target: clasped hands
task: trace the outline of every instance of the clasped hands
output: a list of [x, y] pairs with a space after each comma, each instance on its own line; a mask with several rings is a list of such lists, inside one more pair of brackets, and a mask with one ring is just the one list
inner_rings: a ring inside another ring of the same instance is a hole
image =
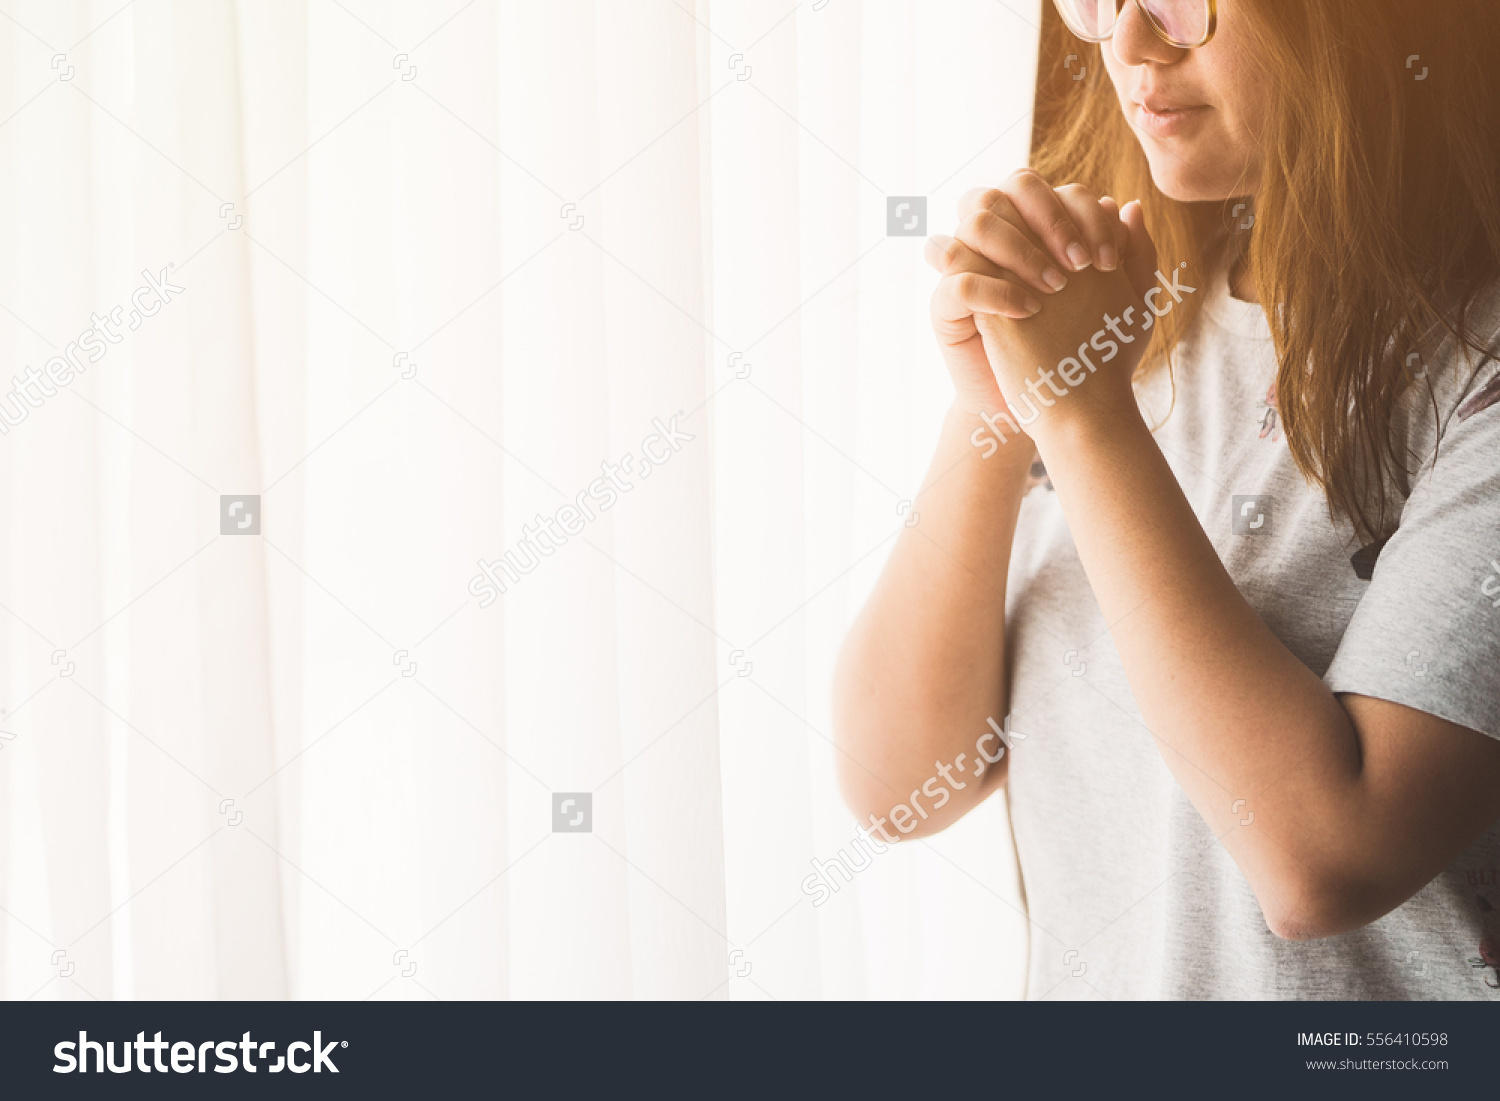
[[1044, 436], [1080, 427], [1087, 431], [1117, 417], [1139, 416], [1130, 380], [1149, 339], [1153, 317], [1143, 298], [1158, 281], [1156, 254], [1138, 200], [1121, 207], [1075, 183], [1054, 189], [1035, 171], [1023, 168], [994, 189], [973, 189], [960, 198], [957, 237], [934, 235], [926, 242], [925, 259], [943, 275], [931, 301], [931, 319], [961, 404], [974, 414], [1007, 415], [1045, 450]]

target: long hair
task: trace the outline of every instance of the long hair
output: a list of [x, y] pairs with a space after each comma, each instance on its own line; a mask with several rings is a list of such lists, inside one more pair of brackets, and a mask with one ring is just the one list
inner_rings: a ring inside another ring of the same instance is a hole
[[[1332, 515], [1348, 520], [1357, 534], [1373, 539], [1389, 533], [1388, 490], [1410, 474], [1413, 457], [1392, 425], [1397, 402], [1427, 371], [1413, 369], [1435, 333], [1454, 333], [1468, 352], [1492, 352], [1468, 325], [1475, 298], [1500, 277], [1500, 91], [1491, 70], [1500, 51], [1500, 2], [1493, 0], [1229, 0], [1245, 9], [1246, 48], [1265, 69], [1273, 92], [1260, 135], [1261, 176], [1245, 183], [1255, 202], [1183, 203], [1167, 198], [1152, 183], [1146, 157], [1122, 113], [1097, 46], [1076, 39], [1047, 4], [1031, 164], [1054, 183], [1075, 180], [1122, 202], [1138, 197], [1161, 257], [1203, 260], [1246, 257], [1266, 313], [1278, 360], [1276, 399], [1290, 452], [1305, 478], [1323, 488]], [[1171, 351], [1199, 311], [1191, 298], [1162, 319], [1144, 368], [1171, 367]]]

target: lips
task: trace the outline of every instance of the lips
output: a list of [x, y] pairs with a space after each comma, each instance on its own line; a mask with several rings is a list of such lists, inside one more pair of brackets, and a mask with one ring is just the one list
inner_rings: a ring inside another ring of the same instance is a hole
[[1136, 105], [1153, 114], [1165, 115], [1177, 112], [1196, 109], [1206, 105], [1178, 102], [1160, 97], [1148, 96], [1141, 99], [1135, 100]]
[[1185, 133], [1185, 128], [1190, 126], [1208, 110], [1208, 105], [1187, 103], [1154, 95], [1148, 95], [1132, 101], [1137, 108], [1137, 126], [1156, 138], [1168, 138]]

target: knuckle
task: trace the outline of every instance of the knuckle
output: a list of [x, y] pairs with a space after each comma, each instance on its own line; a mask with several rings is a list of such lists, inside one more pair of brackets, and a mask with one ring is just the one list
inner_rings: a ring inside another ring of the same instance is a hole
[[978, 209], [968, 215], [961, 224], [958, 236], [970, 241], [978, 240], [984, 235], [988, 221], [995, 217], [988, 209]]
[[990, 236], [1002, 231], [1006, 223], [1005, 219], [991, 209], [986, 209], [976, 212], [975, 227], [978, 232]]
[[1024, 197], [1013, 200], [1008, 198], [1002, 206], [994, 211], [996, 217], [1000, 224], [1006, 231], [1025, 228], [1026, 218], [1023, 212], [1028, 207]]
[[992, 209], [1000, 203], [1007, 201], [1004, 191], [997, 188], [989, 188], [983, 192], [979, 198], [978, 205], [979, 209]]
[[1114, 223], [1104, 211], [1099, 211], [1090, 215], [1086, 222], [1087, 227], [1092, 237], [1102, 242], [1113, 242], [1115, 238]]
[[967, 213], [983, 203], [988, 192], [984, 188], [974, 187], [966, 190], [959, 198], [955, 206], [956, 212], [961, 219]]

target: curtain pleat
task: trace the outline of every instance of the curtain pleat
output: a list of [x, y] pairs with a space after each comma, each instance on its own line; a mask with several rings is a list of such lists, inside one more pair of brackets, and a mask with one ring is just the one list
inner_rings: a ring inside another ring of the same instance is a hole
[[183, 288], [0, 436], [0, 987], [6, 998], [752, 998], [1015, 995], [1025, 963], [1024, 911], [1001, 798], [938, 838], [882, 854], [816, 907], [804, 883], [818, 865], [852, 850], [853, 824], [836, 794], [827, 689], [837, 646], [909, 510], [949, 392], [927, 325], [922, 240], [886, 236], [887, 196], [926, 195], [930, 233], [948, 230], [956, 197], [1024, 160], [1038, 3], [809, 3], [777, 12], [747, 0], [418, 3], [175, 3], [14, 5], [1, 35], [0, 339], [12, 375], [41, 366], [150, 280]]

